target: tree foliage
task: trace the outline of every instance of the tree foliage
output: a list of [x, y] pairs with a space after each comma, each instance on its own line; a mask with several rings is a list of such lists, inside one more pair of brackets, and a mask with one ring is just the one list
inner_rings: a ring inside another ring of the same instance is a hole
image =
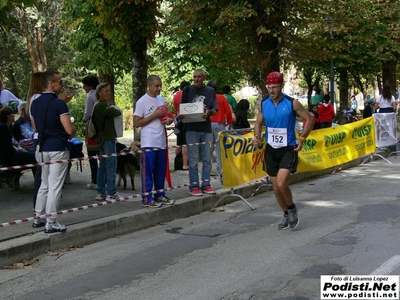
[[[193, 69], [202, 68], [206, 70], [209, 79], [216, 80], [219, 85], [240, 86], [247, 82], [265, 88], [264, 75], [273, 70], [284, 70], [295, 67], [307, 82], [309, 93], [316, 86], [322, 86], [329, 73], [330, 59], [334, 60], [335, 76], [344, 106], [353, 85], [360, 91], [365, 91], [374, 84], [388, 81], [395, 88], [395, 74], [400, 51], [397, 18], [400, 14], [400, 4], [394, 0], [340, 0], [335, 1], [317, 0], [229, 0], [213, 1], [175, 0], [165, 1], [125, 0], [115, 1], [111, 0], [17, 1], [2, 0], [0, 5], [6, 8], [0, 11], [5, 17], [0, 21], [2, 38], [0, 67], [12, 88], [17, 91], [23, 87], [27, 88], [28, 74], [37, 69], [53, 68], [68, 72], [68, 77], [73, 85], [87, 72], [97, 72], [100, 76], [121, 83], [124, 75], [131, 73], [132, 93], [127, 94], [134, 102], [145, 93], [148, 68], [162, 77], [164, 85], [163, 95], [168, 95], [183, 80], [191, 80]], [[116, 97], [123, 98], [116, 89]], [[60, 24], [59, 19], [62, 15], [64, 22]]]
[[[170, 60], [173, 61], [180, 57], [173, 53], [175, 48], [183, 49], [186, 55], [180, 58], [185, 67], [194, 63], [206, 66], [207, 71], [212, 79], [216, 78], [220, 85], [233, 82], [237, 83], [241, 80], [246, 80], [259, 86], [264, 86], [263, 82], [266, 74], [273, 70], [279, 70], [280, 63], [279, 54], [283, 23], [286, 17], [286, 12], [292, 1], [287, 0], [281, 1], [232, 1], [226, 0], [216, 2], [206, 1], [199, 3], [193, 0], [185, 1], [171, 1], [172, 9], [170, 17], [167, 40], [175, 35], [178, 39], [169, 41], [171, 47], [166, 49]], [[173, 45], [174, 41], [178, 45]]]
[[43, 71], [49, 69], [56, 69], [67, 75], [64, 77], [70, 77], [71, 67], [74, 60], [74, 54], [67, 42], [70, 32], [65, 30], [61, 27], [60, 20], [62, 13], [62, 3], [57, 1], [47, 1], [41, 0], [35, 2], [35, 6], [15, 5], [7, 12], [6, 18], [13, 21], [14, 26], [7, 28], [7, 26], [1, 26], [0, 29], [3, 42], [0, 45], [1, 52], [4, 54], [0, 63], [1, 69], [5, 76], [10, 89], [22, 98], [24, 97], [28, 88], [31, 73], [38, 71]]
[[[400, 5], [393, 1], [357, 0], [323, 1], [315, 1], [301, 0], [301, 14], [290, 13], [289, 23], [299, 25], [295, 30], [288, 31], [289, 35], [284, 44], [284, 58], [309, 73], [309, 68], [315, 68], [315, 75], [321, 74], [325, 79], [329, 73], [330, 58], [334, 59], [336, 79], [341, 89], [341, 97], [342, 107], [347, 106], [349, 86], [354, 85], [363, 93], [382, 72], [382, 64], [387, 61], [391, 61], [397, 58], [395, 54], [399, 49], [399, 45], [395, 35], [399, 32], [390, 29], [390, 25], [395, 21], [400, 12]], [[395, 72], [392, 72], [391, 79], [395, 78]], [[286, 45], [289, 39], [291, 44]], [[395, 81], [391, 85], [395, 87]]]
[[95, 21], [99, 17], [99, 13], [95, 5], [92, 1], [71, 0], [64, 0], [64, 9], [63, 20], [67, 28], [73, 31], [70, 40], [72, 46], [79, 54], [76, 59], [76, 65], [81, 67], [86, 73], [95, 70], [99, 73], [109, 74], [118, 78], [122, 78], [125, 72], [129, 72], [131, 68], [131, 60], [127, 47], [121, 47], [119, 42], [116, 39], [108, 38]]

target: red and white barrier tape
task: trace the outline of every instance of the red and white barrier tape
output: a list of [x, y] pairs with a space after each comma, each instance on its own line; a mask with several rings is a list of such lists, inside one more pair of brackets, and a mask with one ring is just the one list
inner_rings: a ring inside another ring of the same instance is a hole
[[[179, 188], [186, 187], [190, 186], [191, 184], [186, 183], [184, 184], [175, 186], [163, 189], [157, 190], [152, 191], [147, 193], [135, 194], [131, 196], [125, 197], [121, 197], [118, 199], [113, 200], [109, 200], [97, 203], [64, 210], [51, 214], [40, 215], [41, 218], [55, 216], [97, 207], [104, 206], [108, 204], [112, 204], [125, 201], [132, 199], [155, 194], [168, 191]], [[54, 161], [31, 165], [25, 165], [29, 167], [36, 165], [40, 165], [56, 163], [61, 163], [91, 159], [95, 159], [103, 157], [108, 157], [115, 156], [132, 154], [137, 153], [142, 153], [142, 150], [133, 150], [131, 151], [112, 154], [108, 154], [100, 156], [93, 156], [81, 158]], [[16, 220], [4, 223], [0, 223], [0, 227], [7, 227], [13, 225], [20, 224], [33, 221], [35, 217], [30, 217], [19, 220]], [[254, 185], [260, 183], [265, 183], [268, 181], [265, 179], [258, 179], [245, 184], [249, 186]], [[154, 148], [152, 149], [145, 149], [146, 152], [148, 152], [167, 148]], [[19, 169], [20, 166], [13, 166], [11, 170], [15, 169]], [[186, 146], [194, 145], [205, 144], [203, 143], [198, 143], [194, 144], [189, 144]], [[176, 148], [182, 146], [174, 146], [170, 148]], [[8, 168], [0, 168], [0, 170], [6, 169], [9, 170]], [[199, 184], [204, 182], [206, 181], [199, 181]], [[193, 182], [192, 185], [197, 183]]]
[[97, 159], [104, 158], [121, 156], [139, 153], [156, 151], [166, 149], [172, 149], [184, 147], [205, 144], [208, 142], [198, 143], [190, 144], [179, 146], [164, 147], [160, 148], [144, 149], [137, 150], [125, 151], [118, 153], [99, 155], [84, 157], [76, 158], [61, 160], [50, 161], [41, 163], [30, 164], [20, 165], [5, 167], [0, 167], [0, 171], [6, 171], [22, 169], [30, 168], [38, 166], [54, 164], [63, 163], [75, 162], [93, 159]]
[[[179, 188], [190, 186], [191, 185], [186, 183], [184, 184], [175, 186], [168, 188], [156, 190], [147, 193], [135, 194], [131, 196], [126, 197], [122, 197], [122, 196], [118, 199], [113, 200], [109, 200], [93, 204], [78, 207], [60, 211], [52, 214], [47, 214], [39, 216], [42, 218], [55, 216], [74, 212], [107, 205], [108, 204], [112, 204], [125, 201], [132, 199], [164, 192]], [[29, 217], [21, 220], [16, 220], [9, 222], [0, 223], [0, 227], [6, 227], [12, 225], [20, 224], [32, 221], [34, 220], [34, 217]], [[200, 183], [204, 181], [200, 181]]]

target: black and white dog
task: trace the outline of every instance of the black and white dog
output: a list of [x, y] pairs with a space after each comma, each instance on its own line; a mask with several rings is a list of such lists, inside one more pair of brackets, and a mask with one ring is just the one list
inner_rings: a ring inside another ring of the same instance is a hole
[[[137, 170], [140, 170], [140, 153], [135, 153], [137, 154], [117, 155], [117, 167], [116, 172], [118, 176], [118, 182], [117, 186], [121, 186], [121, 179], [123, 182], [123, 189], [126, 189], [127, 183], [127, 178], [129, 175], [131, 182], [132, 190], [135, 190], [134, 178]], [[116, 147], [118, 153], [125, 152], [129, 152], [132, 150], [136, 150], [140, 149], [140, 142], [134, 141], [129, 148], [124, 144], [117, 142]]]

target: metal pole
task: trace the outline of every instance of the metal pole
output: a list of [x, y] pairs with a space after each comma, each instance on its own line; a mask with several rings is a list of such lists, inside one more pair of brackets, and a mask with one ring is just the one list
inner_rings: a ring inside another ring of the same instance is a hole
[[331, 102], [335, 109], [335, 100], [334, 83], [334, 69], [333, 54], [331, 54], [330, 65], [330, 94]]
[[[333, 52], [333, 48], [330, 51], [331, 56], [330, 61], [330, 84], [329, 82], [330, 89], [330, 96], [331, 102], [335, 109], [335, 101], [334, 82], [334, 69]], [[330, 18], [325, 19], [329, 27], [330, 39], [331, 45], [332, 47], [334, 46], [332, 44], [334, 39], [333, 32], [333, 22], [332, 18], [328, 17]]]

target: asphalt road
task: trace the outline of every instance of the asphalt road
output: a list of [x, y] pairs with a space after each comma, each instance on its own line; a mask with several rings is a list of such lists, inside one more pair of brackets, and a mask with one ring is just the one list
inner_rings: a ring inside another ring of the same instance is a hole
[[110, 239], [80, 248], [40, 256], [31, 266], [14, 270], [0, 270], [0, 299], [105, 299], [139, 299], [144, 300], [171, 299], [230, 299], [320, 299], [320, 275], [366, 275], [371, 274], [400, 275], [400, 205], [399, 176], [400, 157], [393, 156], [388, 159], [392, 164], [379, 160], [343, 171], [292, 185], [292, 191], [299, 210], [300, 226], [293, 230], [277, 231], [277, 225], [280, 221], [281, 213], [272, 192], [267, 192], [248, 199], [257, 210], [251, 210], [242, 200], [219, 208], [213, 212], [207, 212], [184, 219], [179, 219], [130, 234]]

